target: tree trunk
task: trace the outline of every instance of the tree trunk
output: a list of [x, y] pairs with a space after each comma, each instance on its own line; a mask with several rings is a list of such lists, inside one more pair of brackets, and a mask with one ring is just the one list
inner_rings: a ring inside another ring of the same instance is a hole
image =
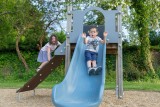
[[141, 43], [140, 50], [140, 57], [142, 60], [141, 61], [144, 69], [148, 72], [152, 72], [154, 74], [155, 73], [152, 63], [151, 58], [152, 60], [151, 55], [150, 49], [149, 36], [149, 32], [148, 32], [144, 29], [149, 29], [147, 28], [142, 28], [142, 31], [139, 31], [139, 38]]
[[39, 43], [37, 45], [37, 49], [40, 51], [42, 47], [44, 39], [44, 37], [46, 36], [42, 35], [39, 40]]
[[19, 46], [20, 36], [21, 38], [21, 33], [18, 32], [18, 34], [16, 40], [16, 51], [20, 60], [21, 60], [26, 70], [29, 71], [29, 68], [27, 64], [20, 51]]
[[40, 50], [42, 47], [45, 36], [45, 34], [43, 34], [40, 38], [40, 42], [39, 40], [40, 44]]
[[46, 32], [45, 32], [50, 25], [55, 21], [58, 19], [58, 15], [61, 13], [60, 11], [56, 18], [50, 21], [49, 22], [45, 27], [43, 34], [40, 38], [38, 46], [39, 51], [42, 47], [43, 43], [43, 42], [45, 38]]
[[135, 24], [138, 30], [139, 39], [141, 44], [140, 47], [140, 57], [141, 65], [142, 69], [146, 71], [147, 72], [152, 72], [154, 74], [155, 72], [152, 64], [151, 57], [150, 48], [149, 33], [149, 23], [148, 21], [150, 16], [149, 15], [149, 10], [147, 10], [148, 8], [146, 4], [145, 3], [146, 0], [132, 0], [133, 5], [132, 5], [135, 10], [136, 14], [135, 17]]

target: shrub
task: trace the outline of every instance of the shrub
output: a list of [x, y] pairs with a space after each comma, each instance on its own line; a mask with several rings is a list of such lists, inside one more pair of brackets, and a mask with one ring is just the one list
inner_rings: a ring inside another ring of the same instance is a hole
[[160, 32], [152, 31], [150, 31], [150, 36], [149, 34], [150, 38], [149, 36], [150, 42], [150, 43], [152, 46], [159, 45], [160, 45]]

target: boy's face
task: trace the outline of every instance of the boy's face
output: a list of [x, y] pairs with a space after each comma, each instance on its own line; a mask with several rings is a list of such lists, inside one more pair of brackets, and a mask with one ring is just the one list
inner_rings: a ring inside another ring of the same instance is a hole
[[91, 28], [89, 32], [90, 37], [95, 38], [98, 34], [97, 29], [95, 28]]

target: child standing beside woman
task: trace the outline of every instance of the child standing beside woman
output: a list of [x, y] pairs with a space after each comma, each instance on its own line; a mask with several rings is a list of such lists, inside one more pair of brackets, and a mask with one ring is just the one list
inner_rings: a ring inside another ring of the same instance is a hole
[[41, 63], [41, 64], [37, 69], [36, 71], [38, 72], [42, 67], [50, 61], [52, 57], [51, 58], [51, 53], [60, 45], [62, 44], [58, 41], [58, 40], [56, 35], [54, 34], [52, 34], [49, 39], [49, 42], [46, 44], [44, 44], [46, 45], [42, 47], [38, 55], [37, 61]]

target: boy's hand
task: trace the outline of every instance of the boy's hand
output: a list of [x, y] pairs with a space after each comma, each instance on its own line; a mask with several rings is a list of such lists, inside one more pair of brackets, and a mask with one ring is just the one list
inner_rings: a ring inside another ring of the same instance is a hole
[[86, 33], [82, 33], [82, 38], [86, 38]]
[[104, 32], [103, 35], [105, 38], [108, 34], [108, 32]]

